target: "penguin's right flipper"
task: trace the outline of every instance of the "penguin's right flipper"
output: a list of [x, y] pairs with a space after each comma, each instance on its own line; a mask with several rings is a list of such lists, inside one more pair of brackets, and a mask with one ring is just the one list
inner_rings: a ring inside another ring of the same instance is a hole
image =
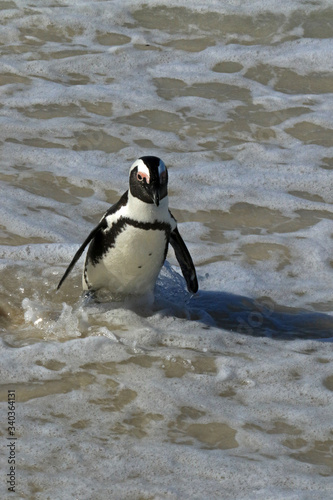
[[181, 268], [182, 272], [187, 284], [188, 291], [194, 293], [198, 292], [198, 283], [195, 268], [190, 254], [176, 226], [176, 228], [171, 232], [170, 239], [170, 243], [173, 248], [178, 262]]
[[64, 281], [71, 271], [76, 263], [79, 259], [84, 251], [86, 247], [101, 229], [104, 229], [107, 225], [105, 218], [106, 217], [103, 217], [100, 222], [90, 233], [86, 239], [80, 247], [74, 256], [72, 260], [61, 279], [57, 287], [58, 291]]
[[94, 239], [98, 232], [102, 229], [106, 229], [108, 225], [107, 222], [106, 217], [113, 214], [120, 208], [126, 204], [128, 197], [128, 190], [122, 196], [117, 203], [110, 207], [104, 215], [97, 226], [93, 229], [74, 256], [71, 262], [66, 270], [57, 287], [57, 291], [59, 289], [66, 278], [71, 271], [74, 266], [81, 256], [87, 245]]

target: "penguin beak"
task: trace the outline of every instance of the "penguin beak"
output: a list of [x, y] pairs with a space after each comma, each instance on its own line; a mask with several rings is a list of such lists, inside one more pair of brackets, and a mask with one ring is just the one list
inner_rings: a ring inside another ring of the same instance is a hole
[[160, 186], [159, 179], [151, 179], [151, 182], [148, 184], [146, 184], [146, 188], [149, 195], [155, 206], [158, 207], [160, 202], [161, 193], [160, 192]]
[[156, 207], [157, 206], [158, 208], [159, 204], [160, 198], [159, 186], [153, 186], [152, 191], [152, 199]]

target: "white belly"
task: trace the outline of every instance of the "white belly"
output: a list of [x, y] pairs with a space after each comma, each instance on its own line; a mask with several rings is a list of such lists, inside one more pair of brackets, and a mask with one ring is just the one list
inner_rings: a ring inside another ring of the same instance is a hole
[[[92, 288], [96, 290], [101, 288], [105, 288], [109, 290], [114, 294], [118, 296], [127, 295], [139, 295], [144, 294], [153, 290], [159, 272], [163, 264], [166, 241], [166, 236], [164, 231], [158, 230], [144, 230], [127, 225], [125, 229], [118, 235], [114, 247], [94, 266], [89, 260], [87, 264], [86, 275], [87, 279]], [[83, 278], [83, 287], [87, 290], [87, 285]]]

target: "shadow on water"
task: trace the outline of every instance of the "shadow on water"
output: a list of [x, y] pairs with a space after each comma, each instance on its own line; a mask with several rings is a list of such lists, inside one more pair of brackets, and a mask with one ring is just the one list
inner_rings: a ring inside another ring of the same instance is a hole
[[187, 304], [190, 319], [200, 321], [206, 324], [248, 335], [269, 337], [277, 339], [302, 339], [333, 340], [333, 316], [322, 313], [311, 312], [301, 309], [278, 305], [268, 298], [253, 299], [243, 296], [217, 291], [201, 291], [196, 295], [191, 297]]
[[[277, 304], [268, 297], [264, 297], [256, 299], [220, 291], [209, 291], [201, 290], [195, 295], [189, 296], [184, 289], [184, 280], [179, 274], [175, 272], [168, 262], [165, 262], [155, 290], [156, 305], [158, 309], [163, 309], [167, 314], [182, 317], [201, 322], [208, 326], [213, 326], [242, 334], [280, 339], [298, 339], [333, 340], [333, 316], [323, 313], [319, 313], [297, 308], [284, 306]], [[165, 300], [169, 307], [164, 308]]]

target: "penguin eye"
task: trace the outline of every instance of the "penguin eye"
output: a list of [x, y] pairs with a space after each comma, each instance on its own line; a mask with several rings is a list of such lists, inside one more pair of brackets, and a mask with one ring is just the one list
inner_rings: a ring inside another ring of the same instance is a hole
[[142, 172], [137, 172], [137, 180], [140, 182], [142, 182], [144, 179], [148, 185], [149, 183], [149, 175], [144, 172], [140, 171]]

